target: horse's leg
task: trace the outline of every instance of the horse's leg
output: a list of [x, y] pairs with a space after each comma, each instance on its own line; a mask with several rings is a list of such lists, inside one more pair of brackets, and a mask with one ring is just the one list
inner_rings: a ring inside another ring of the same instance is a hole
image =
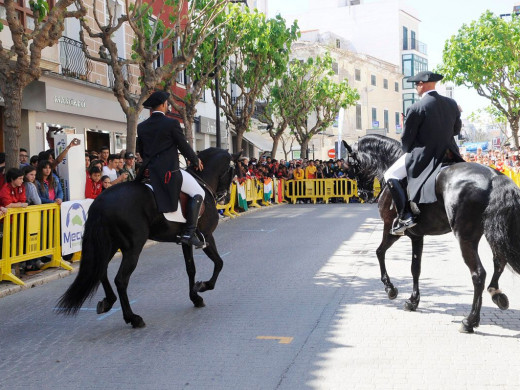
[[198, 281], [195, 285], [196, 291], [201, 292], [214, 289], [217, 279], [223, 267], [223, 261], [218, 252], [214, 238], [212, 234], [207, 234], [206, 239], [209, 245], [203, 249], [207, 256], [212, 260], [214, 264], [214, 268], [212, 276], [208, 281], [202, 282]]
[[405, 302], [404, 309], [408, 311], [415, 311], [419, 304], [420, 300], [419, 279], [421, 271], [421, 263], [423, 248], [423, 244], [424, 240], [423, 235], [419, 237], [412, 237], [412, 259], [411, 270], [413, 278], [413, 290], [410, 298]]
[[487, 290], [491, 295], [493, 301], [500, 309], [504, 310], [508, 309], [509, 305], [509, 301], [507, 297], [499, 288], [498, 281], [505, 267], [506, 263], [501, 261], [497, 256], [493, 256], [494, 268], [494, 272], [490, 283]]
[[182, 244], [182, 248], [185, 261], [186, 269], [188, 275], [189, 281], [189, 296], [195, 307], [204, 307], [205, 305], [203, 298], [199, 296], [195, 287], [195, 283], [196, 267], [194, 262], [193, 253], [193, 246], [191, 245]]
[[137, 265], [140, 252], [140, 250], [135, 249], [138, 247], [142, 248], [144, 244], [140, 246], [134, 246], [130, 249], [122, 250], [123, 254], [120, 267], [115, 278], [115, 282], [119, 297], [124, 319], [126, 323], [131, 323], [133, 328], [141, 328], [145, 326], [143, 319], [138, 315], [134, 314], [131, 309], [127, 293], [127, 289], [130, 277]]
[[480, 320], [480, 312], [482, 304], [482, 295], [484, 288], [486, 273], [485, 269], [483, 267], [478, 254], [478, 240], [474, 240], [470, 241], [459, 238], [459, 242], [461, 249], [462, 255], [466, 264], [470, 270], [474, 287], [474, 294], [472, 308], [470, 314], [462, 322], [460, 332], [465, 333], [473, 333], [473, 328], [479, 326]]
[[[97, 303], [97, 314], [107, 313], [112, 307], [115, 302], [116, 302], [117, 298], [109, 282], [107, 274], [107, 270], [106, 269], [101, 279], [102, 286], [105, 292], [105, 296], [102, 300]], [[117, 251], [115, 251], [109, 256], [111, 260]]]
[[402, 236], [392, 235], [390, 234], [391, 224], [385, 221], [384, 226], [383, 239], [376, 251], [376, 254], [379, 262], [381, 275], [381, 280], [385, 287], [385, 291], [388, 296], [388, 298], [392, 300], [396, 298], [398, 294], [398, 290], [391, 282], [386, 270], [385, 257], [386, 251]]

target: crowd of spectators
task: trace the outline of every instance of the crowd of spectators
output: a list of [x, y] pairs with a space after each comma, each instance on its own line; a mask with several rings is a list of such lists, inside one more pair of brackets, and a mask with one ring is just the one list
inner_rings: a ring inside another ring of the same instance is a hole
[[508, 170], [516, 173], [520, 172], [520, 154], [518, 150], [507, 145], [500, 149], [485, 151], [479, 146], [474, 153], [468, 152], [462, 154], [464, 158], [467, 162], [474, 162], [492, 167], [501, 172]]
[[[6, 214], [8, 208], [23, 208], [33, 205], [55, 203], [59, 205], [65, 200], [61, 180], [57, 173], [56, 168], [65, 157], [70, 149], [79, 145], [79, 140], [74, 139], [63, 151], [59, 156], [55, 158], [54, 151], [50, 149], [30, 157], [25, 148], [20, 148], [19, 155], [19, 167], [11, 168], [5, 172], [5, 153], [0, 153], [0, 217]], [[127, 181], [134, 180], [136, 176], [135, 166], [136, 158], [134, 154], [123, 151], [119, 154], [109, 154], [109, 147], [102, 147], [100, 151], [85, 151], [86, 173], [85, 198], [95, 199], [101, 192], [112, 185]], [[27, 272], [37, 272], [48, 258], [41, 258], [21, 263], [21, 270]]]
[[252, 158], [242, 157], [239, 162], [239, 168], [241, 171], [241, 180], [252, 178], [262, 179], [267, 178], [272, 178], [290, 180], [317, 179], [336, 178], [354, 178], [354, 172], [344, 159], [330, 160], [294, 159], [289, 161], [272, 159], [268, 156], [263, 156], [258, 159]]

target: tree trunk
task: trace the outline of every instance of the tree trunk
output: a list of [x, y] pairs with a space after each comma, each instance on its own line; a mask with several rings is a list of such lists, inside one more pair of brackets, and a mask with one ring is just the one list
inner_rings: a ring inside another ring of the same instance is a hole
[[271, 153], [271, 157], [272, 159], [276, 158], [276, 155], [279, 142], [281, 135], [282, 134], [276, 134], [273, 138], [272, 136], [273, 142], [273, 144]]
[[184, 130], [186, 139], [190, 146], [195, 150], [195, 139], [193, 129], [193, 120], [187, 116], [184, 119]]
[[139, 112], [136, 110], [128, 110], [131, 111], [126, 114], [127, 124], [127, 140], [126, 151], [134, 153], [136, 152], [136, 146], [137, 128]]
[[518, 137], [519, 127], [519, 120], [520, 118], [515, 118], [510, 124], [513, 138], [515, 147], [518, 151], [519, 149], [519, 141]]
[[301, 150], [301, 158], [308, 158], [308, 152], [309, 138], [305, 137], [302, 139], [302, 143], [300, 144]]
[[243, 135], [245, 131], [241, 126], [237, 127], [236, 126], [235, 130], [237, 134], [236, 139], [236, 147], [237, 149], [233, 151], [234, 153], [238, 152], [242, 150], [242, 147]]
[[6, 103], [4, 109], [4, 147], [6, 154], [5, 169], [14, 168], [19, 168], [19, 139], [21, 135], [20, 127], [21, 123], [22, 87], [17, 83], [9, 83], [8, 87], [1, 89], [4, 93], [4, 99]]

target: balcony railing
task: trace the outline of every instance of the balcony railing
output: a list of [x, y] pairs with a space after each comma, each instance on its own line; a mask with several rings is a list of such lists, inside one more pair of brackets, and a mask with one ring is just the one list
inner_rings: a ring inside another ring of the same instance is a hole
[[424, 43], [415, 39], [409, 39], [407, 40], [403, 40], [403, 50], [415, 50], [425, 55], [427, 55], [427, 45]]
[[[131, 76], [130, 69], [128, 64], [126, 64], [122, 66], [122, 71], [124, 79], [128, 84], [132, 84], [131, 80]], [[108, 77], [110, 89], [114, 87], [115, 81], [114, 75], [111, 66], [108, 66]], [[119, 57], [119, 61], [124, 61], [124, 59]]]
[[67, 37], [63, 37], [59, 39], [60, 56], [61, 74], [67, 76], [87, 81], [89, 77], [92, 67], [91, 60], [86, 57], [83, 51], [83, 44], [80, 42]]
[[241, 117], [245, 103], [245, 99], [242, 95], [242, 97], [234, 97], [233, 95], [232, 100], [232, 106], [233, 104], [236, 108], [236, 113], [237, 117]]

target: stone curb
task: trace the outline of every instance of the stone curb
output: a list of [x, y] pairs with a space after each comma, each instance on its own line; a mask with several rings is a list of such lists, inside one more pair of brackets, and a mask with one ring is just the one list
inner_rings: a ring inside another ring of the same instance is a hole
[[[45, 270], [35, 275], [29, 276], [23, 276], [22, 279], [25, 285], [21, 286], [10, 282], [4, 281], [0, 282], [0, 298], [17, 293], [21, 291], [36, 287], [56, 280], [61, 279], [78, 272], [79, 268], [80, 262], [75, 262], [70, 265], [73, 267], [72, 271], [65, 270], [61, 268], [52, 268]], [[270, 206], [265, 206], [258, 208], [251, 208], [244, 212], [242, 212], [238, 215], [243, 215], [255, 212], [264, 209], [268, 209], [274, 206], [278, 206], [281, 204], [274, 204]], [[159, 242], [148, 240], [144, 247], [145, 248], [155, 245]], [[224, 217], [219, 220], [219, 223], [228, 221], [233, 219], [228, 217]], [[120, 257], [121, 253], [117, 252], [114, 258]]]

